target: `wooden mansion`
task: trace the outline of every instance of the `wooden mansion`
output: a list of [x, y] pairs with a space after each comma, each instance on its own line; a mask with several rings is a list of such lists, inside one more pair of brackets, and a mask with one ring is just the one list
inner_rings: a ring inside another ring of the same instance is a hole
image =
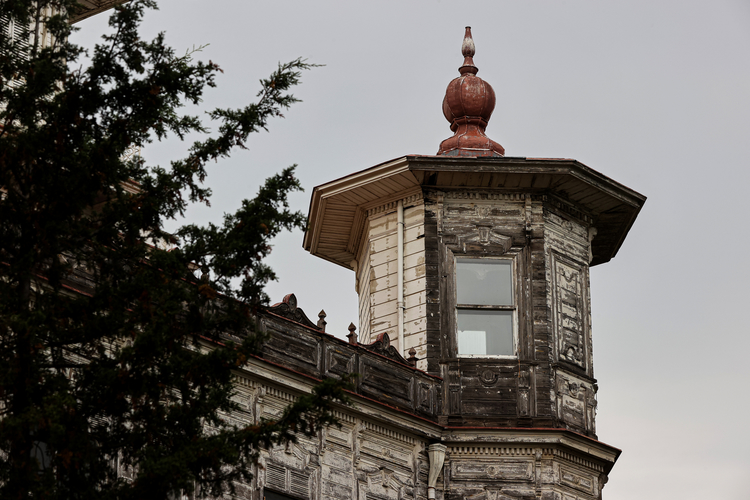
[[455, 135], [443, 141], [436, 156], [403, 156], [314, 188], [303, 246], [308, 252], [354, 271], [359, 299], [359, 332], [352, 324], [348, 342], [326, 335], [324, 315], [315, 324], [306, 317], [292, 294], [266, 312], [262, 322], [271, 336], [261, 356], [238, 374], [240, 396], [248, 409], [241, 419], [271, 418], [318, 379], [357, 372], [356, 405], [340, 411], [341, 428], [326, 429], [318, 438], [264, 453], [246, 498], [294, 499], [598, 500], [620, 450], [597, 440], [595, 424], [597, 383], [594, 377], [590, 317], [589, 268], [614, 258], [646, 198], [575, 160], [510, 157], [483, 133], [496, 103], [493, 88], [476, 75], [473, 38], [468, 27], [461, 49], [465, 60], [447, 89], [442, 109]]
[[[320, 379], [355, 373], [354, 406], [342, 406], [336, 414], [342, 426], [323, 429], [316, 438], [263, 451], [251, 484], [239, 485], [236, 498], [251, 500], [428, 500], [599, 500], [620, 450], [596, 439], [597, 386], [594, 375], [588, 268], [605, 263], [616, 255], [646, 198], [576, 160], [506, 157], [503, 147], [484, 134], [496, 102], [492, 86], [477, 76], [471, 31], [468, 27], [462, 44], [463, 64], [446, 91], [442, 109], [454, 135], [442, 142], [436, 155], [399, 157], [313, 188], [304, 248], [312, 254], [353, 271], [359, 300], [359, 326], [351, 325], [347, 341], [325, 333], [325, 314], [310, 320], [291, 294], [261, 314], [259, 323], [269, 336], [259, 356], [236, 371], [236, 400], [242, 409], [226, 417], [242, 426], [278, 416], [299, 395], [308, 392]], [[106, 9], [122, 0], [85, 0], [79, 19]]]

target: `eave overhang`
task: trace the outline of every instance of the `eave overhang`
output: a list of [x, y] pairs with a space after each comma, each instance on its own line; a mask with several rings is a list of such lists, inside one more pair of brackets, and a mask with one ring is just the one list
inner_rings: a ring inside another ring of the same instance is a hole
[[361, 236], [367, 221], [367, 209], [407, 196], [413, 191], [425, 188], [448, 190], [468, 189], [543, 194], [550, 194], [574, 206], [587, 215], [598, 232], [592, 243], [593, 266], [609, 261], [615, 256], [645, 201], [646, 197], [575, 160], [513, 157], [481, 157], [405, 156], [318, 186], [313, 191], [308, 219], [308, 226], [303, 245], [312, 254], [351, 269]]
[[73, 24], [92, 16], [110, 9], [129, 0], [78, 0], [78, 7], [70, 14], [69, 22]]
[[357, 246], [365, 224], [367, 209], [403, 196], [406, 192], [419, 189], [419, 182], [415, 174], [410, 171], [410, 157], [401, 157], [349, 175], [314, 188], [308, 214], [308, 227], [304, 237], [303, 247], [314, 255], [348, 268], [352, 268], [352, 262], [356, 257]]

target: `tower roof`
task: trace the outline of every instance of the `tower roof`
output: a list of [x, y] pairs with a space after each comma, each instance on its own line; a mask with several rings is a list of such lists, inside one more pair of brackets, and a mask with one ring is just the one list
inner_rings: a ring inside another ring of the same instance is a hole
[[478, 69], [473, 60], [475, 49], [470, 27], [466, 27], [465, 35], [462, 45], [463, 64], [459, 69], [460, 76], [451, 81], [446, 90], [446, 94], [442, 105], [444, 115], [449, 122], [454, 135], [441, 143], [438, 155], [483, 157], [504, 156], [505, 150], [501, 145], [490, 139], [485, 135], [485, 130], [494, 109], [496, 101], [495, 93], [491, 85], [480, 78], [476, 76]]
[[488, 83], [476, 76], [478, 69], [474, 62], [475, 47], [470, 27], [467, 27], [462, 45], [463, 64], [459, 69], [460, 76], [449, 83], [443, 103], [444, 114], [450, 123], [454, 136], [443, 141], [436, 156], [411, 155], [389, 161], [316, 187], [313, 190], [303, 247], [315, 255], [348, 268], [355, 268], [370, 209], [420, 193], [428, 189], [503, 191], [544, 195], [549, 194], [577, 207], [581, 217], [598, 230], [591, 244], [592, 266], [607, 262], [615, 256], [646, 198], [639, 194], [575, 160], [565, 159], [506, 157], [502, 146], [488, 138], [484, 132], [495, 106], [495, 92]]
[[348, 268], [358, 254], [368, 209], [409, 196], [427, 187], [447, 190], [464, 189], [491, 190], [502, 189], [511, 191], [553, 195], [575, 205], [599, 232], [592, 242], [592, 266], [607, 262], [615, 256], [646, 199], [642, 195], [573, 159], [559, 159], [512, 157], [477, 158], [410, 155], [389, 161], [313, 188], [303, 247], [315, 255]]

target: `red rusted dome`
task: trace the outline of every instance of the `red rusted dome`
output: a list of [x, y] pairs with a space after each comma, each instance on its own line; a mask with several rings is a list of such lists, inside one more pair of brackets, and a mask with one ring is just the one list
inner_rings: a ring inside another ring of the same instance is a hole
[[443, 141], [440, 146], [439, 155], [461, 156], [504, 156], [504, 148], [487, 137], [484, 132], [495, 106], [496, 99], [494, 91], [490, 84], [476, 76], [478, 69], [473, 62], [475, 48], [471, 33], [471, 28], [467, 26], [462, 48], [462, 53], [465, 57], [463, 65], [459, 68], [460, 76], [449, 83], [443, 103], [443, 113], [447, 120], [451, 123], [450, 128], [454, 132], [454, 136]]

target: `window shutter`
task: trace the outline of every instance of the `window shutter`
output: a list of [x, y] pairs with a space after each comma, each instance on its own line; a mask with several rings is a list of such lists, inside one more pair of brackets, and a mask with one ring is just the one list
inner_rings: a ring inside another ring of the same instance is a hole
[[290, 469], [290, 479], [289, 492], [295, 495], [299, 496], [303, 498], [309, 498], [309, 483], [308, 476], [302, 472], [298, 472]]
[[285, 468], [273, 463], [268, 463], [266, 466], [266, 485], [274, 489], [277, 489], [282, 491], [286, 491], [286, 473]]
[[304, 499], [310, 498], [309, 476], [305, 471], [285, 467], [279, 464], [271, 462], [266, 462], [266, 477], [265, 486], [270, 489], [289, 494], [295, 498]]
[[[0, 17], [0, 27], [2, 27], [2, 35], [3, 41], [13, 47], [12, 52], [15, 57], [20, 59], [21, 62], [29, 59], [29, 52], [31, 45], [30, 40], [31, 32], [16, 20], [11, 20], [7, 15]], [[6, 83], [11, 88], [18, 86], [20, 82], [17, 78]]]

